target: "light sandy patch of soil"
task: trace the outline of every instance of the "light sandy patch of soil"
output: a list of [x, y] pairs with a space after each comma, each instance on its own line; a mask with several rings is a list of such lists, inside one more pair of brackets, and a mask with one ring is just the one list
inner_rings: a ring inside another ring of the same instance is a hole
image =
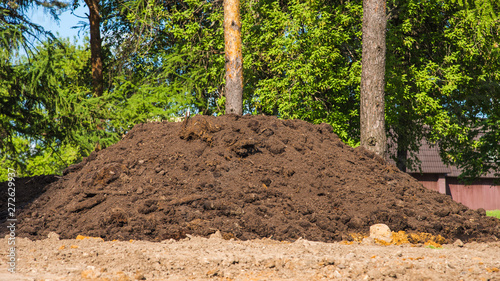
[[[213, 234], [211, 238], [191, 237], [178, 241], [168, 240], [161, 242], [135, 241], [105, 241], [93, 238], [60, 240], [57, 235], [52, 234], [50, 238], [34, 241], [24, 238], [16, 238], [16, 252], [18, 259], [16, 265], [16, 274], [9, 274], [6, 254], [0, 258], [0, 280], [137, 280], [392, 280], [396, 278], [400, 280], [500, 280], [500, 242], [480, 243], [468, 243], [461, 247], [449, 244], [439, 249], [430, 248], [422, 245], [403, 244], [398, 246], [364, 245], [357, 243], [348, 245], [344, 242], [326, 243], [309, 241], [300, 239], [293, 243], [264, 239], [244, 241], [226, 240]], [[7, 238], [0, 239], [3, 250], [7, 248]]]

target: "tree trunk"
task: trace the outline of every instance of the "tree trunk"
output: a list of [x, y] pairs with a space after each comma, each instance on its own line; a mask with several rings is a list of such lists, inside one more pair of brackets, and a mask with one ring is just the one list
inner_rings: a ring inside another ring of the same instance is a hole
[[377, 154], [385, 159], [387, 144], [385, 128], [384, 100], [386, 43], [385, 44], [386, 26], [386, 5], [385, 0], [363, 0], [362, 51], [362, 70], [361, 81], [360, 104], [360, 121], [361, 125], [360, 129], [361, 145]]
[[407, 165], [406, 167], [408, 151], [404, 149], [398, 149], [397, 152], [397, 167], [400, 171], [405, 172], [407, 171]]
[[396, 132], [397, 137], [396, 141], [397, 145], [396, 154], [397, 158], [396, 165], [401, 172], [406, 172], [407, 170], [408, 149], [411, 136], [411, 131], [415, 127], [408, 124], [411, 124], [410, 117], [407, 110], [411, 109], [411, 104], [405, 99], [400, 103], [398, 105], [400, 109], [401, 109], [398, 114], [397, 127], [397, 134]]
[[[84, 0], [89, 9], [90, 39], [91, 56], [92, 78], [93, 89], [94, 93], [94, 97], [99, 97], [103, 95], [103, 65], [101, 49], [102, 49], [101, 43], [100, 28], [101, 17], [99, 11], [99, 0]], [[96, 143], [94, 151], [98, 151], [105, 148], [100, 140]], [[103, 130], [102, 124], [104, 123], [104, 120], [100, 119], [97, 124], [97, 130]]]
[[239, 10], [239, 0], [224, 0], [224, 27], [225, 49], [225, 53], [226, 83], [225, 87], [226, 105], [226, 114], [234, 113], [232, 114], [242, 115], [243, 78], [241, 40], [241, 26]]
[[101, 18], [99, 11], [99, 0], [84, 0], [89, 9], [90, 36], [91, 59], [92, 73], [92, 79], [94, 91], [94, 96], [102, 96], [103, 92], [103, 64], [101, 50], [100, 24]]

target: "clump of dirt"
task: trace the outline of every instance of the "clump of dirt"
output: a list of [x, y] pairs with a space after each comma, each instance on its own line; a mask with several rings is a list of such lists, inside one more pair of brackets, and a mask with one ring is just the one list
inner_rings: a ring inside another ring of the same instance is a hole
[[354, 149], [343, 144], [328, 124], [315, 125], [299, 120], [282, 120], [267, 116], [242, 116], [227, 115], [219, 117], [207, 116], [196, 116], [181, 123], [150, 123], [137, 125], [118, 143], [106, 149], [93, 153], [82, 162], [67, 169], [62, 178], [46, 187], [43, 194], [24, 208], [19, 217], [18, 235], [37, 239], [44, 238], [53, 230], [64, 238], [72, 238], [82, 235], [122, 240], [137, 239], [153, 241], [184, 238], [187, 234], [207, 236], [219, 230], [225, 238], [250, 239], [268, 237], [279, 240], [294, 240], [300, 237], [309, 240], [326, 242], [352, 239], [350, 233], [367, 233], [371, 224], [386, 223], [392, 230], [410, 233], [426, 233], [443, 236], [448, 242], [458, 238], [464, 241], [478, 240], [491, 241], [500, 237], [500, 220], [485, 216], [484, 211], [475, 211], [455, 202], [448, 196], [426, 189], [414, 179], [363, 148]]

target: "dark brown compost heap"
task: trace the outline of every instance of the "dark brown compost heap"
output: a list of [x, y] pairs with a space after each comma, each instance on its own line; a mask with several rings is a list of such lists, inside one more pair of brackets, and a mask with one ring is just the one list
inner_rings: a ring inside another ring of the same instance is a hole
[[74, 238], [78, 235], [99, 236], [107, 240], [116, 239], [122, 240], [135, 239], [157, 241], [182, 238], [189, 234], [207, 236], [219, 230], [227, 238], [251, 239], [265, 237], [281, 240], [294, 240], [300, 237], [317, 241], [336, 241], [350, 238], [349, 233], [367, 233], [371, 224], [386, 223], [393, 231], [422, 232], [442, 235], [451, 242], [457, 238], [467, 241], [492, 241], [500, 237], [500, 220], [485, 216], [484, 211], [472, 210], [446, 196], [425, 188], [414, 179], [363, 148], [354, 149], [343, 144], [327, 124], [314, 125], [298, 120], [282, 120], [267, 116], [228, 116], [217, 117], [196, 116], [181, 123], [150, 123], [137, 125], [118, 143], [102, 151], [94, 152], [82, 162], [67, 169], [62, 178], [40, 189], [40, 180], [33, 186], [26, 180], [18, 183], [17, 189], [32, 190], [33, 196], [20, 214], [17, 235], [38, 239], [45, 238], [50, 231], [56, 231], [63, 238]]

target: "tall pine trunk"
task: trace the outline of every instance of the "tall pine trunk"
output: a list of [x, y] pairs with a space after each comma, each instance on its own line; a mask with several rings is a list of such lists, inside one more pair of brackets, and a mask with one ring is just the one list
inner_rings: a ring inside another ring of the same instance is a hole
[[99, 11], [99, 0], [84, 0], [89, 9], [90, 36], [91, 59], [92, 75], [93, 88], [94, 92], [94, 96], [102, 96], [103, 92], [103, 64], [101, 50], [101, 44], [100, 27], [101, 17]]
[[[103, 63], [101, 50], [102, 48], [101, 44], [100, 27], [101, 18], [99, 10], [99, 0], [84, 0], [89, 9], [90, 39], [91, 57], [92, 76], [93, 92], [94, 97], [99, 97], [103, 95]], [[99, 139], [94, 147], [97, 152], [105, 147]], [[100, 119], [97, 124], [97, 130], [103, 130], [103, 126], [104, 120]]]
[[226, 83], [225, 87], [226, 105], [226, 114], [233, 114], [242, 115], [243, 77], [241, 41], [241, 25], [239, 9], [239, 0], [224, 0], [224, 27], [225, 49], [225, 57]]
[[387, 142], [385, 128], [384, 100], [386, 45], [385, 41], [386, 29], [386, 4], [385, 0], [363, 0], [362, 51], [362, 70], [361, 81], [360, 104], [360, 121], [361, 125], [360, 129], [361, 145], [368, 149], [385, 158], [387, 146]]

